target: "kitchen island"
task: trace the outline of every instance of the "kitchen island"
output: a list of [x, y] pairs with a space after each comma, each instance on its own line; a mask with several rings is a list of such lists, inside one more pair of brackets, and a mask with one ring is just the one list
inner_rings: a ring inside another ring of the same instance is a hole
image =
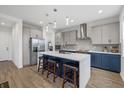
[[63, 62], [61, 61], [60, 60], [64, 60], [63, 61], [65, 64], [68, 60], [72, 62], [72, 63], [75, 62], [76, 64], [76, 61], [79, 65], [79, 87], [82, 88], [86, 87], [87, 84], [90, 78], [91, 71], [90, 68], [90, 55], [89, 54], [85, 54], [73, 53], [65, 53], [65, 54], [57, 52], [41, 52], [37, 55], [40, 57], [41, 56], [49, 56], [57, 59], [61, 59], [59, 60], [59, 62]]

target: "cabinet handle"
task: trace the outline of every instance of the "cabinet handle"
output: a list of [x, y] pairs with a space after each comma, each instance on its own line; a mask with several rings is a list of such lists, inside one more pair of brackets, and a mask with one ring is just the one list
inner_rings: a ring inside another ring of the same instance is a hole
[[7, 52], [8, 51], [8, 47], [6, 47]]
[[111, 43], [111, 39], [109, 39], [108, 42]]

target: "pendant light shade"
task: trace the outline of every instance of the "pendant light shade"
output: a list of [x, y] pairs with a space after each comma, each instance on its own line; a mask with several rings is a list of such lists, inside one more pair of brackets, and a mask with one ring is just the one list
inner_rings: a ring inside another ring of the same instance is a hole
[[54, 21], [54, 28], [56, 28], [56, 21]]
[[66, 17], [66, 25], [69, 25], [69, 17]]

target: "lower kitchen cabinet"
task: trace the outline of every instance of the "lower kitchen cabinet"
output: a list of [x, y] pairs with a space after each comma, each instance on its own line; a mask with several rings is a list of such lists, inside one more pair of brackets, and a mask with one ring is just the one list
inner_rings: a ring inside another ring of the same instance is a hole
[[96, 53], [91, 53], [91, 66], [94, 67], [103, 69], [115, 72], [120, 72], [120, 64], [121, 66], [120, 61], [121, 56], [119, 55], [108, 54]]
[[101, 68], [103, 69], [110, 70], [111, 60], [110, 56], [111, 58], [111, 56], [107, 54], [101, 54]]
[[94, 53], [90, 53], [91, 55], [91, 66], [94, 67], [95, 67], [95, 54]]
[[92, 53], [91, 55], [91, 59], [92, 63], [91, 61], [91, 66], [100, 68], [101, 66], [101, 55], [96, 53]]
[[121, 59], [120, 55], [110, 55], [111, 59], [111, 61], [110, 61], [112, 65], [110, 65], [110, 70], [118, 72], [120, 72], [121, 64]]

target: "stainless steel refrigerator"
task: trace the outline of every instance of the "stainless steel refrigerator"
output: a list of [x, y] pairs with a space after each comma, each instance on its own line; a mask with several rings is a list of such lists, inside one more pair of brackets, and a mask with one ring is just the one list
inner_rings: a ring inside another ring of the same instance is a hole
[[44, 39], [30, 38], [30, 64], [33, 65], [37, 64], [37, 60], [38, 52], [44, 52], [45, 50], [45, 40]]

